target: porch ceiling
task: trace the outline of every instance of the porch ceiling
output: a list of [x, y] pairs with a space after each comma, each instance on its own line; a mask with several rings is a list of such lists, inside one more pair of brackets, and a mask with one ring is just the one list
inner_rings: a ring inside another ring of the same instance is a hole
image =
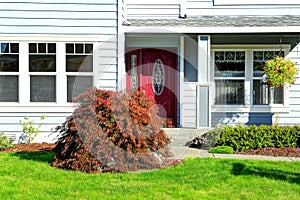
[[130, 19], [129, 22], [131, 23], [130, 26], [141, 27], [291, 27], [300, 26], [300, 15], [294, 16], [296, 15], [287, 15], [285, 16], [191, 16], [184, 19], [179, 18], [171, 19]]

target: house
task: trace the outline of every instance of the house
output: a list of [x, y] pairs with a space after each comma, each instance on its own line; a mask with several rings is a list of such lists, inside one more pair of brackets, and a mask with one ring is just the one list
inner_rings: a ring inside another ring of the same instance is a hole
[[47, 0], [0, 1], [0, 41], [1, 45], [0, 88], [0, 130], [12, 137], [19, 138], [22, 129], [18, 124], [26, 115], [37, 121], [42, 114], [47, 115], [37, 141], [50, 141], [49, 133], [51, 129], [62, 122], [74, 109], [72, 98], [91, 85], [104, 89], [119, 90], [140, 89], [157, 101], [161, 109], [161, 115], [173, 122], [174, 126], [192, 128], [212, 127], [224, 124], [271, 124], [276, 121], [283, 125], [300, 124], [300, 80], [290, 87], [270, 89], [263, 82], [262, 64], [267, 60], [277, 55], [282, 55], [296, 62], [300, 61], [299, 43], [300, 21], [300, 3], [290, 0], [283, 1], [273, 0], [149, 0], [142, 1], [134, 0], [60, 0], [55, 2]]

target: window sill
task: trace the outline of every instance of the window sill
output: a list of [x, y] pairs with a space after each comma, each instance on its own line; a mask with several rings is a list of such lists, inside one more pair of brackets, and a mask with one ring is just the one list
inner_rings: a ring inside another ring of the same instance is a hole
[[281, 105], [276, 104], [272, 105], [255, 105], [251, 106], [239, 105], [212, 105], [211, 112], [240, 112], [251, 113], [249, 112], [258, 113], [289, 113], [289, 107], [284, 105]]
[[65, 104], [47, 103], [32, 103], [28, 104], [10, 103], [2, 103], [1, 101], [0, 105], [0, 109], [2, 113], [33, 113], [31, 112], [40, 113], [72, 113], [76, 107], [72, 104]]

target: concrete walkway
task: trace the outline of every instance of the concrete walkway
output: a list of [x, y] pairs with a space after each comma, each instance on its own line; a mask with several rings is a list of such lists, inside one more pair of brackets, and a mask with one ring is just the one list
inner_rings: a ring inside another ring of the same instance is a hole
[[163, 129], [166, 131], [167, 135], [171, 137], [172, 139], [170, 146], [171, 151], [174, 153], [174, 158], [177, 159], [183, 159], [189, 157], [194, 157], [192, 158], [199, 157], [203, 158], [210, 157], [215, 158], [238, 159], [246, 159], [261, 160], [284, 161], [299, 161], [300, 163], [300, 158], [288, 157], [279, 157], [265, 156], [251, 155], [229, 154], [213, 154], [208, 152], [208, 150], [190, 148], [187, 146], [187, 142], [191, 141], [194, 137], [201, 135], [210, 130], [211, 129], [187, 129], [177, 128], [174, 128], [170, 129]]

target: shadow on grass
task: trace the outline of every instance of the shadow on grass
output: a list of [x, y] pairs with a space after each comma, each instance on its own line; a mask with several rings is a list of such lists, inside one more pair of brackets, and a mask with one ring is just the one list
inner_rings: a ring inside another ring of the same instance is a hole
[[233, 166], [232, 170], [232, 174], [233, 174], [237, 176], [241, 175], [258, 176], [276, 180], [281, 180], [286, 181], [292, 183], [300, 184], [300, 173], [288, 172], [280, 170], [276, 170], [268, 169], [262, 167], [250, 166], [248, 167], [243, 164], [239, 163], [234, 163]]
[[49, 163], [53, 161], [54, 155], [54, 153], [50, 152], [18, 152], [14, 153], [14, 156], [16, 156], [22, 159], [29, 160], [31, 160], [41, 162], [45, 162]]

